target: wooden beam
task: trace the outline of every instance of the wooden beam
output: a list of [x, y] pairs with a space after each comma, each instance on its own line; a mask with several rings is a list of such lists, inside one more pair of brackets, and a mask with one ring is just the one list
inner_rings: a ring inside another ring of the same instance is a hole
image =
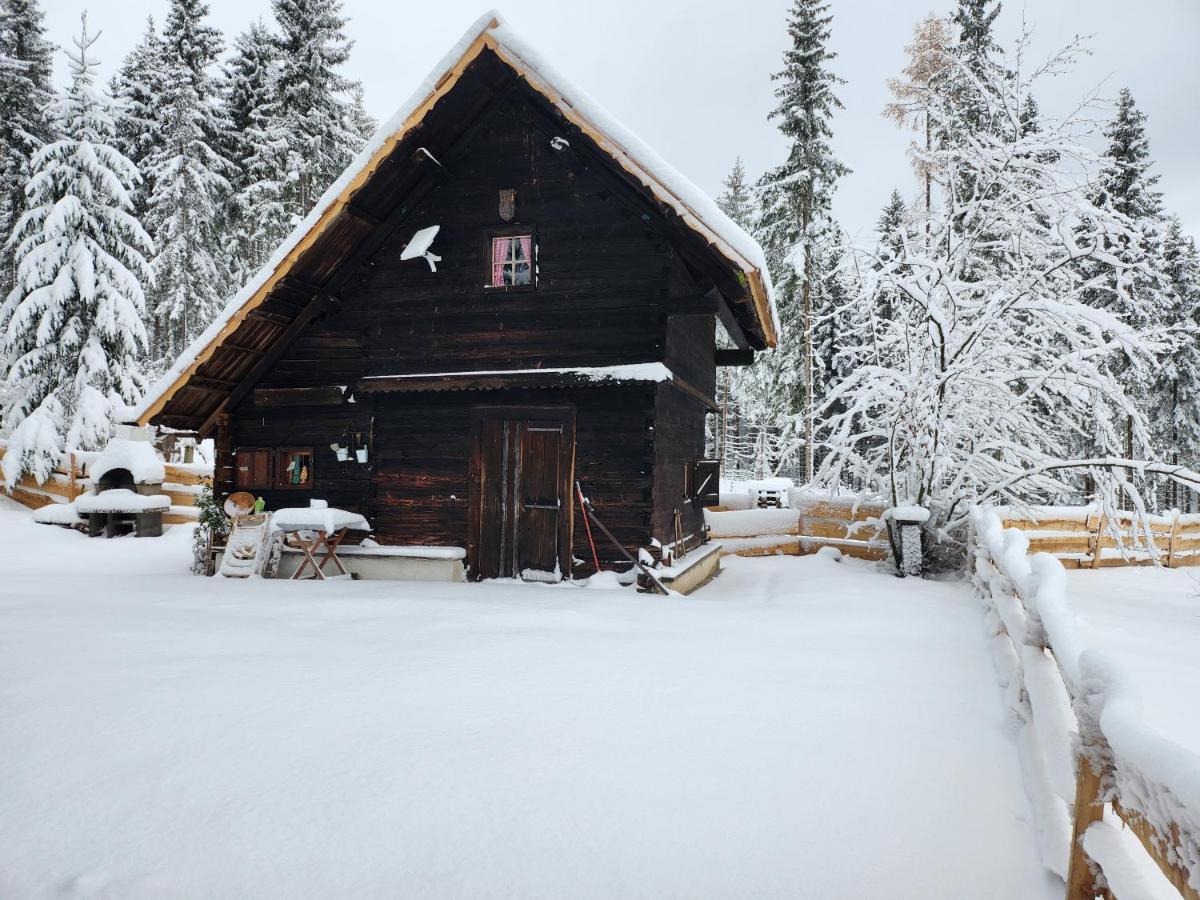
[[315, 387], [285, 388], [272, 388], [254, 389], [253, 399], [256, 406], [275, 407], [286, 406], [341, 405], [345, 400], [342, 390], [336, 386], [319, 386]]
[[715, 353], [715, 363], [717, 367], [742, 367], [754, 364], [755, 354], [753, 350], [745, 349], [716, 348]]
[[220, 348], [255, 356], [261, 357], [265, 355], [266, 351], [242, 345], [229, 341], [225, 341], [220, 346]]
[[362, 222], [372, 227], [378, 227], [383, 221], [356, 203], [350, 202], [345, 205], [345, 210], [348, 214]]
[[675, 298], [669, 298], [665, 301], [666, 313], [667, 317], [688, 316], [717, 316], [720, 311], [721, 302], [718, 298], [710, 295]]
[[192, 388], [196, 388], [201, 390], [224, 391], [233, 389], [237, 385], [236, 381], [213, 378], [208, 376], [194, 375], [187, 383], [187, 387]]
[[714, 412], [719, 409], [714, 398], [708, 395], [693, 385], [677, 376], [673, 376], [672, 380], [666, 383], [671, 385], [704, 404], [707, 409]]
[[207, 418], [198, 430], [206, 438], [223, 417], [228, 418], [228, 411], [236, 406], [254, 386], [270, 369], [309, 323], [319, 315], [337, 305], [331, 298], [323, 295], [313, 298], [282, 335], [276, 338], [269, 351], [264, 353], [251, 370], [228, 395], [224, 398]]

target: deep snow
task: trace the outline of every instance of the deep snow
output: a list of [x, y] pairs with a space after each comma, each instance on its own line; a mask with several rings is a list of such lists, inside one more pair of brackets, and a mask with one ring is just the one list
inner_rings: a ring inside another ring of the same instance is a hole
[[1067, 572], [1070, 599], [1088, 643], [1112, 655], [1139, 692], [1146, 721], [1171, 739], [1200, 754], [1200, 715], [1196, 715], [1196, 698], [1200, 696], [1200, 667], [1197, 663], [1200, 646], [1200, 568], [1116, 567], [1092, 571], [1080, 570]]
[[0, 896], [232, 897], [427, 896], [597, 897], [1058, 898], [1063, 888], [1041, 871], [1029, 830], [1017, 759], [986, 651], [977, 602], [964, 584], [895, 579], [860, 562], [823, 557], [728, 559], [723, 575], [692, 598], [664, 598], [620, 590], [369, 582], [247, 582], [189, 577], [189, 534], [179, 526], [162, 539], [94, 539], [42, 525], [0, 503]]

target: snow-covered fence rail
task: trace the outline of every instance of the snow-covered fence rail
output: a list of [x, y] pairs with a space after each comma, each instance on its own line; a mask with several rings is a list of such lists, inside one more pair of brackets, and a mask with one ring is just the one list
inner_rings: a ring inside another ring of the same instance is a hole
[[1182, 514], [1177, 512], [1140, 518], [1132, 512], [1119, 512], [1107, 515], [1092, 507], [1054, 507], [1034, 510], [1022, 516], [1003, 514], [1003, 527], [1019, 529], [1027, 535], [1031, 552], [1044, 552], [1055, 555], [1066, 568], [1089, 568], [1162, 564], [1169, 567], [1200, 565], [1200, 514]]
[[[94, 452], [70, 451], [62, 455], [50, 477], [40, 484], [26, 474], [7, 496], [31, 509], [39, 509], [54, 503], [67, 504], [93, 488], [87, 467], [98, 454]], [[170, 512], [164, 515], [163, 521], [167, 524], [195, 521], [198, 515], [193, 503], [202, 485], [211, 482], [211, 467], [199, 464], [164, 463], [165, 477], [162, 492], [172, 499]], [[0, 440], [0, 460], [4, 457], [6, 450], [4, 442]]]
[[793, 496], [790, 508], [725, 510], [720, 508], [705, 510], [705, 518], [712, 537], [720, 539], [725, 553], [743, 556], [802, 555], [814, 552], [825, 545], [835, 547], [850, 556], [867, 559], [884, 559], [891, 553], [882, 521], [883, 505], [851, 498]]
[[[1066, 900], [1091, 900], [1101, 891], [1120, 900], [1154, 895], [1154, 881], [1162, 882], [1148, 858], [1185, 900], [1200, 900], [1200, 756], [1162, 736], [1141, 718], [1139, 697], [1107, 655], [1086, 647], [1066, 599], [1066, 573], [1061, 563], [1045, 552], [1029, 556], [1029, 540], [1019, 529], [1005, 527], [994, 509], [972, 509], [971, 576], [984, 602], [996, 670], [1011, 709], [1021, 723], [1019, 742], [1022, 768], [1035, 822], [1042, 862], [1067, 882]], [[1122, 822], [1140, 842], [1144, 855], [1122, 830]]]

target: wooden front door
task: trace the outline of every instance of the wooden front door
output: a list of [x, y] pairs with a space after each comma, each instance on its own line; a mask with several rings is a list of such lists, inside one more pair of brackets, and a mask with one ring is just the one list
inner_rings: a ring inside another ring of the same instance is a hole
[[531, 580], [558, 580], [569, 572], [572, 529], [572, 493], [574, 454], [574, 415], [570, 408], [484, 408], [473, 410], [469, 508], [468, 561], [472, 575], [477, 578], [516, 577]]

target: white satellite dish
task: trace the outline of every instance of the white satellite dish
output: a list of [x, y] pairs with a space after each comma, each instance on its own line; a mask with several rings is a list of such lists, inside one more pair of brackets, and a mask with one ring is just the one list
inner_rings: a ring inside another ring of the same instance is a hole
[[431, 252], [430, 247], [440, 229], [440, 225], [434, 225], [422, 229], [416, 232], [401, 253], [401, 260], [407, 260], [419, 257], [424, 257], [429, 264], [431, 271], [436, 272], [436, 262], [441, 261], [441, 257]]

